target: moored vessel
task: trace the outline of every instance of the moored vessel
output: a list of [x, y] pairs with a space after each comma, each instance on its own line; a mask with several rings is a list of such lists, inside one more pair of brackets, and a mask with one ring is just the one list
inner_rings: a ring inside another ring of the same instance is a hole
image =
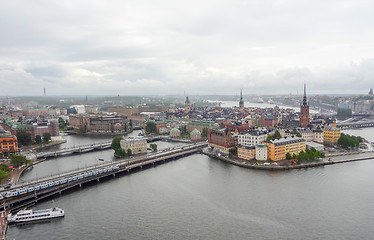
[[20, 223], [33, 221], [44, 220], [53, 218], [62, 217], [64, 216], [64, 212], [62, 209], [58, 208], [50, 208], [52, 209], [38, 210], [22, 210], [18, 212], [15, 214], [9, 214], [7, 217], [8, 222], [11, 223]]

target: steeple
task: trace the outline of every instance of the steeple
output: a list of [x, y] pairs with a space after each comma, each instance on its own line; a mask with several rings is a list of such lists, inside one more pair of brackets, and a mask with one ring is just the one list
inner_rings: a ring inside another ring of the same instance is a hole
[[302, 106], [308, 106], [308, 104], [306, 94], [306, 85], [304, 82], [304, 93]]
[[241, 88], [240, 97], [239, 106], [239, 110], [244, 110], [244, 103], [242, 95], [242, 90]]

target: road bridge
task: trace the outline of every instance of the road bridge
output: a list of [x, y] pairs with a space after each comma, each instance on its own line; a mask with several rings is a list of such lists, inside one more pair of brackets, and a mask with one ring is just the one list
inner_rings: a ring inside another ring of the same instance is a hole
[[12, 189], [0, 190], [0, 209], [9, 210], [15, 210], [19, 209], [56, 194], [60, 194], [64, 191], [89, 182], [95, 181], [99, 182], [101, 178], [105, 178], [111, 176], [115, 177], [116, 174], [124, 172], [129, 172], [135, 169], [141, 169], [147, 166], [153, 166], [159, 163], [163, 163], [167, 161], [176, 159], [181, 157], [199, 152], [203, 148], [207, 146], [207, 142], [201, 142], [180, 147], [166, 151], [159, 152], [152, 154], [144, 155], [132, 158], [129, 158], [114, 162], [98, 165], [83, 169], [79, 169], [50, 177], [16, 185]]
[[[76, 146], [61, 149], [53, 151], [45, 152], [40, 152], [36, 153], [36, 157], [37, 159], [46, 158], [56, 157], [64, 155], [74, 154], [79, 153], [83, 153], [95, 151], [99, 151], [103, 150], [110, 149], [111, 145], [111, 141], [109, 142], [104, 142], [91, 144]], [[163, 137], [155, 136], [156, 137], [150, 137], [144, 138], [147, 142], [151, 142], [163, 140], [165, 139]]]
[[374, 120], [370, 121], [365, 121], [349, 122], [341, 123], [337, 123], [337, 127], [339, 127], [343, 129], [352, 128], [361, 128], [370, 127], [374, 127]]

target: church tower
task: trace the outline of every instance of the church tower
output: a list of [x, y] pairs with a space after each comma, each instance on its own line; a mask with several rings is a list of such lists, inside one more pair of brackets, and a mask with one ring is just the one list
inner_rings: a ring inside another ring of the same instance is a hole
[[304, 93], [303, 100], [300, 106], [300, 125], [301, 127], [305, 127], [309, 125], [310, 123], [309, 106], [308, 101], [307, 103], [306, 90], [306, 85], [304, 82]]
[[241, 90], [240, 96], [239, 107], [239, 111], [244, 111], [244, 103], [242, 95], [242, 88]]
[[185, 105], [185, 113], [187, 113], [191, 111], [191, 104], [189, 100], [189, 99], [188, 95], [186, 98]]

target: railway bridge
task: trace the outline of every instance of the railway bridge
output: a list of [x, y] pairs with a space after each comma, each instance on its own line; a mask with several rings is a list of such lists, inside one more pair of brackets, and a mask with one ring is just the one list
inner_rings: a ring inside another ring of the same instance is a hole
[[130, 172], [135, 169], [142, 169], [143, 167], [152, 166], [199, 152], [203, 148], [207, 146], [207, 142], [201, 142], [192, 144], [161, 152], [129, 158], [114, 162], [99, 165], [83, 169], [79, 169], [50, 177], [16, 185], [12, 189], [0, 190], [0, 210], [17, 210], [56, 194], [61, 194], [66, 190], [94, 181], [98, 182], [102, 179], [110, 176], [115, 177], [117, 174]]

